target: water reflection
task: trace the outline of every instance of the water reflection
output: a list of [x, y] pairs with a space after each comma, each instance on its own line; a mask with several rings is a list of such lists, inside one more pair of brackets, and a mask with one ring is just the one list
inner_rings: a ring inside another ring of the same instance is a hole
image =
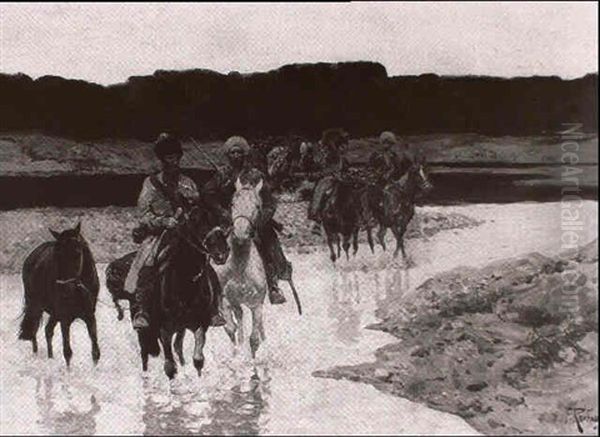
[[385, 287], [377, 287], [384, 293], [376, 295], [376, 300], [379, 305], [393, 299], [403, 296], [410, 288], [410, 274], [411, 270], [406, 268], [397, 268], [383, 271], [382, 273], [384, 275]]
[[260, 369], [255, 366], [252, 374], [249, 378], [237, 375], [237, 381], [231, 386], [208, 387], [208, 401], [203, 400], [204, 396], [194, 391], [197, 384], [191, 384], [186, 393], [171, 393], [172, 397], [167, 399], [163, 396], [147, 395], [143, 410], [144, 434], [188, 435], [192, 434], [209, 435], [255, 435], [260, 433], [260, 417], [268, 412], [268, 404], [267, 400], [270, 396], [270, 378], [268, 369]]
[[342, 341], [347, 344], [357, 342], [361, 335], [361, 317], [363, 310], [359, 305], [361, 301], [361, 289], [357, 272], [352, 272], [340, 271], [334, 278], [332, 286], [332, 294], [328, 311], [328, 316], [337, 320], [335, 335]]
[[200, 433], [206, 435], [222, 435], [226, 434], [249, 435], [257, 435], [260, 431], [259, 420], [262, 414], [268, 414], [268, 400], [270, 396], [270, 378], [268, 370], [264, 369], [263, 374], [260, 378], [256, 367], [250, 380], [238, 384], [224, 392], [225, 396], [212, 398], [209, 403], [210, 407], [209, 414], [210, 422], [200, 427]]
[[[30, 375], [36, 380], [35, 391], [35, 399], [40, 416], [40, 425], [51, 434], [56, 434], [60, 435], [71, 434], [93, 435], [96, 431], [96, 415], [102, 410], [94, 394], [90, 395], [90, 408], [83, 412], [78, 410], [77, 406], [71, 404], [71, 393], [68, 385], [55, 381], [56, 376], [40, 376]], [[56, 407], [56, 399], [65, 399], [69, 405], [67, 411], [62, 412]]]

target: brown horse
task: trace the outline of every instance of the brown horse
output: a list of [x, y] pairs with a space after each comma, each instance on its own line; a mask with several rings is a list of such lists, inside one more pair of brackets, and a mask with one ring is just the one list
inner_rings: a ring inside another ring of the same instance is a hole
[[377, 235], [379, 242], [385, 251], [385, 235], [387, 228], [391, 229], [396, 240], [396, 247], [394, 253], [395, 258], [401, 250], [403, 259], [406, 259], [406, 254], [404, 246], [404, 235], [408, 226], [414, 215], [415, 211], [415, 202], [418, 197], [424, 195], [434, 188], [427, 175], [425, 160], [421, 157], [417, 157], [408, 170], [399, 180], [388, 184], [383, 190], [381, 209], [376, 210], [376, 217], [380, 225]]
[[20, 326], [19, 339], [32, 342], [33, 352], [37, 353], [37, 333], [43, 312], [49, 313], [49, 319], [45, 328], [48, 357], [53, 358], [52, 338], [56, 324], [60, 322], [63, 340], [63, 354], [68, 367], [73, 353], [70, 344], [70, 326], [75, 319], [80, 318], [85, 322], [92, 344], [92, 359], [96, 364], [100, 357], [100, 351], [98, 346], [95, 310], [99, 288], [99, 281], [94, 259], [86, 241], [81, 234], [79, 222], [76, 227], [59, 233], [49, 229], [56, 241], [45, 242], [32, 251], [25, 261], [22, 270], [25, 299], [23, 317]]
[[[345, 179], [331, 177], [332, 188], [331, 193], [326, 199], [321, 216], [322, 223], [327, 237], [327, 241], [330, 252], [330, 258], [334, 263], [341, 253], [340, 246], [340, 235], [342, 240], [341, 246], [346, 254], [346, 258], [349, 259], [349, 251], [352, 239], [353, 254], [356, 254], [358, 249], [358, 234], [363, 215], [360, 192], [363, 190], [353, 182]], [[337, 256], [334, 249], [337, 245]]]
[[[187, 328], [194, 333], [195, 341], [193, 361], [200, 377], [204, 362], [202, 350], [204, 345], [205, 335], [217, 305], [216, 300], [221, 293], [220, 286], [209, 260], [211, 258], [217, 263], [224, 263], [228, 257], [229, 251], [225, 232], [218, 226], [212, 226], [211, 213], [207, 208], [195, 207], [187, 214], [187, 219], [176, 230], [168, 231], [169, 235], [168, 239], [172, 252], [167, 263], [159, 268], [152, 297], [151, 319], [150, 328], [137, 334], [141, 349], [142, 369], [147, 371], [148, 356], [158, 356], [159, 352], [158, 342], [160, 339], [165, 359], [164, 370], [169, 379], [176, 375], [176, 366], [173, 356], [173, 337], [177, 332], [181, 335]], [[129, 254], [112, 262], [107, 268], [107, 287], [115, 302], [121, 319], [122, 313], [117, 301], [121, 299], [130, 300], [134, 298], [123, 291], [123, 282], [134, 255]]]

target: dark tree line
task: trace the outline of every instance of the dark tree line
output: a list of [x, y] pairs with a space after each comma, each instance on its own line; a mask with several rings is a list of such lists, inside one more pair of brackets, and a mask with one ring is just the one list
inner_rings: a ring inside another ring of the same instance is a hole
[[0, 131], [33, 130], [79, 138], [128, 137], [151, 140], [161, 131], [167, 130], [200, 139], [222, 138], [234, 133], [255, 137], [296, 135], [316, 139], [325, 128], [342, 126], [353, 136], [373, 135], [383, 130], [394, 130], [402, 134], [472, 132], [494, 135], [524, 135], [558, 131], [565, 122], [583, 123], [583, 131], [597, 132], [597, 73], [573, 80], [563, 80], [557, 77], [501, 78], [479, 77], [443, 77], [432, 75], [389, 77], [384, 67], [378, 63], [357, 62], [332, 64], [288, 65], [274, 71], [244, 75], [238, 73], [222, 74], [208, 70], [158, 71], [151, 76], [130, 77], [125, 83], [107, 86], [47, 75], [34, 80], [24, 74], [14, 75], [0, 74]]

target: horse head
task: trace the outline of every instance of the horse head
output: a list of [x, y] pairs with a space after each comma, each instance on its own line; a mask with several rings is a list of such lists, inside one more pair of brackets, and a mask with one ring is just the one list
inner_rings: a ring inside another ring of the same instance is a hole
[[[82, 280], [82, 276], [84, 268], [87, 244], [81, 234], [81, 223], [79, 223], [73, 228], [58, 232], [48, 228], [55, 240], [55, 260], [57, 272], [56, 284], [61, 286], [57, 288], [63, 301], [63, 305], [79, 303], [83, 295], [79, 292], [87, 290]], [[91, 303], [86, 299], [83, 300], [87, 303]]]
[[433, 185], [430, 181], [428, 175], [426, 160], [424, 156], [418, 155], [415, 160], [409, 172], [411, 172], [416, 181], [416, 187], [419, 193], [417, 194], [425, 194], [433, 189]]
[[263, 181], [261, 178], [255, 186], [248, 182], [243, 184], [238, 177], [235, 184], [236, 190], [233, 197], [231, 210], [232, 212], [232, 220], [233, 224], [232, 230], [233, 240], [239, 242], [243, 242], [253, 237], [258, 219], [262, 208], [262, 203], [260, 195], [260, 191], [263, 185]]
[[55, 249], [58, 272], [58, 281], [66, 281], [70, 279], [79, 277], [83, 268], [85, 243], [80, 233], [81, 225], [79, 222], [74, 228], [58, 232], [48, 228], [55, 240]]
[[188, 242], [196, 250], [201, 252], [211, 258], [218, 264], [223, 264], [227, 259], [229, 255], [229, 247], [227, 243], [227, 234], [223, 229], [223, 224], [226, 223], [217, 208], [202, 204], [194, 206], [188, 214], [188, 219], [186, 222], [186, 231]]

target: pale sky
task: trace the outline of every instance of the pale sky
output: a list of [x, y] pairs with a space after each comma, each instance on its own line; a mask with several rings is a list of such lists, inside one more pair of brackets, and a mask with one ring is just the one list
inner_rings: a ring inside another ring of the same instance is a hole
[[56, 4], [0, 4], [0, 72], [11, 73], [22, 72], [34, 78], [49, 74], [107, 84], [122, 82], [132, 75], [149, 75], [158, 69], [174, 70], [204, 68], [224, 73], [266, 71], [291, 63], [305, 63], [367, 60], [383, 63], [390, 76], [435, 73], [441, 75], [488, 75], [505, 77], [539, 75], [557, 75], [564, 78], [575, 78], [598, 70], [598, 7], [595, 2], [533, 3], [520, 2], [508, 3], [373, 3], [228, 4], [142, 4], [138, 3]]

